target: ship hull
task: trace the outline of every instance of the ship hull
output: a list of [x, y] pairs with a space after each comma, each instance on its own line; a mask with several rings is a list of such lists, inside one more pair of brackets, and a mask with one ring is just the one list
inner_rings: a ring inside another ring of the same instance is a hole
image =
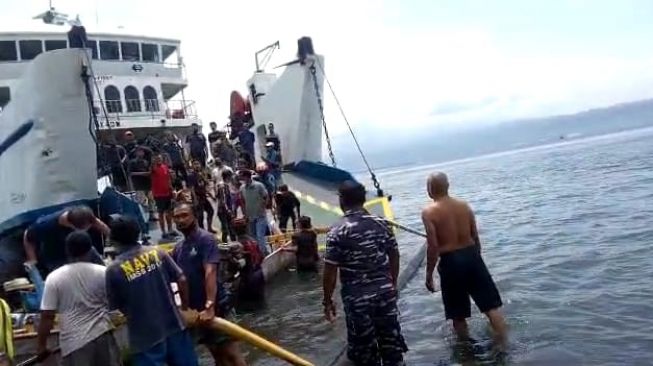
[[42, 215], [68, 204], [97, 199], [96, 176], [96, 146], [91, 133], [93, 126], [90, 121], [85, 85], [81, 77], [86, 53], [80, 49], [63, 49], [42, 54], [32, 61], [15, 90], [12, 100], [0, 115], [0, 141], [4, 147], [0, 152], [0, 234], [30, 222]]

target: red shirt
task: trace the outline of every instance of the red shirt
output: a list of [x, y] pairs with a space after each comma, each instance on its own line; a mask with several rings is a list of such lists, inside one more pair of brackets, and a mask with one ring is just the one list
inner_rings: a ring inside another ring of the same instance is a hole
[[172, 191], [170, 173], [166, 164], [162, 164], [152, 166], [151, 175], [151, 188], [153, 197], [158, 198], [163, 198], [172, 197], [173, 192]]
[[248, 239], [240, 240], [240, 242], [243, 246], [245, 252], [250, 255], [252, 264], [255, 268], [262, 264], [263, 258], [261, 254], [260, 250], [256, 241]]

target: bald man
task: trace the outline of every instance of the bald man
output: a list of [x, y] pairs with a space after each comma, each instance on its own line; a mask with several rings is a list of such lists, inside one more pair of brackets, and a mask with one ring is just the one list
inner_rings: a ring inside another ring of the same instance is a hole
[[461, 339], [468, 339], [468, 330], [466, 320], [471, 314], [470, 295], [481, 312], [487, 316], [500, 344], [504, 344], [506, 333], [506, 326], [499, 309], [502, 305], [501, 298], [493, 280], [481, 257], [480, 242], [473, 211], [466, 202], [448, 196], [449, 183], [445, 173], [437, 172], [429, 176], [427, 183], [428, 194], [433, 201], [422, 210], [422, 218], [427, 235], [427, 263], [426, 288], [434, 293], [433, 273], [437, 263], [440, 277], [441, 293], [447, 319], [452, 319], [455, 331]]

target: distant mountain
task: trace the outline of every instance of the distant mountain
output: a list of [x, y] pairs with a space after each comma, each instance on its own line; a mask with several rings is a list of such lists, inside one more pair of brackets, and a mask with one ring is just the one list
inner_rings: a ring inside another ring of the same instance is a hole
[[[435, 163], [528, 147], [552, 143], [564, 139], [572, 139], [607, 134], [627, 130], [653, 126], [653, 99], [613, 105], [609, 107], [593, 109], [574, 114], [532, 119], [511, 121], [461, 130], [438, 131], [437, 126], [413, 130], [401, 137], [395, 138], [399, 134], [389, 135], [387, 131], [378, 131], [367, 129], [358, 137], [370, 163], [377, 169], [407, 165]], [[350, 138], [341, 136], [334, 143], [334, 149], [340, 165], [345, 168], [356, 171], [365, 168]]]

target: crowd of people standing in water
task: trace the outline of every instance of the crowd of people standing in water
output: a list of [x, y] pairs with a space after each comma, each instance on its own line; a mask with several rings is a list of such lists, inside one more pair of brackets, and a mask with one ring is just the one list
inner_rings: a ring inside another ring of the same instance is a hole
[[[170, 132], [160, 146], [136, 143], [131, 132], [126, 132], [124, 145], [110, 144], [104, 147], [116, 153], [120, 167], [108, 164], [114, 181], [126, 191], [132, 188], [139, 193], [144, 207], [151, 201], [155, 202], [158, 218], [152, 211], [149, 219], [158, 220], [164, 239], [182, 236], [171, 252], [142, 243], [142, 229], [133, 217], [116, 215], [106, 225], [87, 206], [71, 207], [40, 218], [24, 232], [27, 271], [39, 268], [46, 276], [40, 305], [41, 315], [37, 343], [40, 357], [46, 357], [51, 353], [46, 342], [58, 313], [60, 317], [59, 344], [64, 365], [122, 365], [121, 354], [113, 335], [112, 311], [118, 311], [126, 317], [132, 365], [198, 366], [195, 344], [205, 345], [218, 365], [246, 365], [236, 341], [209, 326], [215, 316], [229, 318], [233, 309], [224, 298], [226, 290], [219, 279], [221, 258], [212, 218], [216, 216], [220, 222], [222, 242], [239, 241], [249, 254], [250, 262], [259, 265], [269, 252], [266, 236], [271, 233], [268, 210], [275, 212], [281, 231], [293, 225], [292, 245], [286, 248], [297, 252], [297, 270], [314, 271], [318, 269], [317, 237], [309, 217], [301, 216], [299, 201], [281, 181], [280, 141], [270, 125], [264, 163], [256, 167], [252, 157], [254, 138], [247, 129], [239, 138], [240, 148], [232, 147], [228, 138], [213, 125], [207, 140], [197, 127], [185, 140], [185, 149]], [[404, 365], [404, 353], [409, 350], [401, 332], [397, 302], [397, 283], [399, 272], [399, 249], [390, 223], [365, 211], [366, 192], [362, 184], [346, 180], [339, 189], [340, 205], [344, 214], [327, 235], [323, 277], [324, 315], [331, 322], [337, 315], [333, 297], [339, 275], [341, 284], [341, 300], [347, 320], [347, 358], [356, 365]], [[466, 320], [471, 314], [470, 296], [488, 318], [499, 346], [506, 342], [506, 324], [499, 310], [502, 305], [501, 297], [481, 256], [481, 245], [473, 212], [467, 203], [449, 196], [449, 183], [446, 174], [436, 173], [428, 177], [427, 190], [432, 202], [421, 212], [427, 238], [427, 265], [425, 285], [428, 291], [435, 292], [433, 275], [437, 266], [445, 315], [461, 339], [469, 339]], [[105, 268], [102, 256], [102, 239], [107, 237], [120, 254]], [[119, 174], [127, 178], [122, 183]]]

